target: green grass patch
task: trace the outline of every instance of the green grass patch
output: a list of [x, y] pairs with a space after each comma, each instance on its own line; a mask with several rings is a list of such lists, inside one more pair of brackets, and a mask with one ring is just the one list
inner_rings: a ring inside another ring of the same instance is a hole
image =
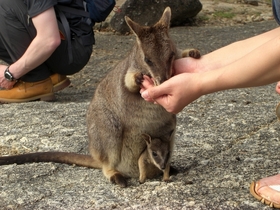
[[232, 18], [236, 15], [235, 14], [231, 12], [221, 11], [217, 11], [213, 13], [213, 15], [214, 17], [223, 18], [231, 19]]

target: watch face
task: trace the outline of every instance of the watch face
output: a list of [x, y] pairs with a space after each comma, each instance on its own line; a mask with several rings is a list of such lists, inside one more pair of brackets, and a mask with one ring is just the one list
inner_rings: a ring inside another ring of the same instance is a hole
[[12, 81], [13, 79], [13, 77], [11, 73], [7, 70], [6, 70], [4, 74], [4, 75], [7, 80]]

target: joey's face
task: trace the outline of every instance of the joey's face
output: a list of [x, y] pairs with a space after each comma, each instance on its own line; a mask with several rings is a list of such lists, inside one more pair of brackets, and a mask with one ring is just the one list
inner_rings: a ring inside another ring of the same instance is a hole
[[150, 157], [150, 158], [156, 167], [157, 166], [160, 170], [164, 170], [165, 169], [170, 157], [170, 151], [169, 144], [168, 142], [164, 142], [159, 139], [152, 139], [151, 143], [152, 144], [148, 145], [148, 150]]

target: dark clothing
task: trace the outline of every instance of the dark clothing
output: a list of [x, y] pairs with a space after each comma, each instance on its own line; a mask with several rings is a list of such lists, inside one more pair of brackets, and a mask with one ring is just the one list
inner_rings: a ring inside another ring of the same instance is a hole
[[[6, 62], [11, 64], [18, 60], [24, 53], [36, 35], [36, 30], [32, 22], [32, 18], [57, 4], [57, 0], [0, 0], [0, 58]], [[21, 80], [28, 82], [34, 82], [46, 79], [48, 77], [53, 73], [57, 73], [65, 75], [73, 74], [79, 71], [87, 64], [92, 52], [92, 46], [94, 43], [94, 36], [92, 28], [92, 25], [87, 24], [84, 17], [80, 17], [76, 15], [69, 14], [65, 14], [69, 24], [71, 33], [71, 48], [73, 60], [70, 64], [69, 60], [68, 45], [67, 39], [61, 41], [60, 45], [50, 57], [42, 64], [22, 77]], [[83, 0], [73, 0], [70, 6], [79, 9], [83, 9]], [[59, 15], [57, 15], [58, 25], [61, 32], [65, 35], [65, 29], [60, 20]]]
[[280, 25], [280, 1], [278, 0], [272, 0], [272, 6], [274, 17], [278, 24]]

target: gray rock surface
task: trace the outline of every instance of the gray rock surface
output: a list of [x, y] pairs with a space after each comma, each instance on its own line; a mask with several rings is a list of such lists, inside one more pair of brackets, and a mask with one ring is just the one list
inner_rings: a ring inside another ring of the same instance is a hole
[[120, 9], [115, 13], [111, 19], [110, 24], [112, 28], [118, 32], [123, 34], [130, 31], [128, 26], [126, 24], [124, 17], [127, 16], [138, 23], [142, 25], [153, 25], [156, 21], [160, 19], [162, 12], [168, 6], [172, 9], [172, 14], [171, 25], [175, 26], [184, 25], [191, 18], [197, 15], [202, 9], [202, 5], [199, 0], [160, 0], [162, 1], [156, 0], [126, 0], [120, 7]]
[[[172, 165], [179, 170], [179, 174], [172, 176], [172, 182], [168, 183], [161, 182], [160, 178], [147, 181], [143, 184], [139, 184], [136, 179], [129, 179], [129, 187], [124, 189], [111, 184], [104, 177], [100, 170], [84, 168], [62, 164], [46, 163], [0, 166], [0, 209], [65, 209], [69, 210], [86, 209], [165, 209], [216, 210], [239, 209], [243, 210], [272, 209], [259, 202], [249, 194], [249, 186], [252, 181], [278, 173], [280, 168], [279, 151], [279, 138], [280, 126], [275, 114], [275, 107], [279, 101], [279, 96], [274, 92], [275, 84], [261, 87], [236, 90], [230, 90], [204, 96], [186, 107], [178, 116], [178, 127], [176, 137], [176, 145], [172, 161]], [[70, 77], [72, 81], [72, 86], [56, 94], [58, 100], [52, 103], [42, 102], [34, 102], [19, 104], [0, 104], [0, 155], [6, 155], [39, 151], [48, 151], [55, 150], [87, 153], [87, 138], [85, 122], [85, 113], [96, 86], [100, 79], [122, 59], [130, 50], [135, 40], [133, 35], [125, 36], [96, 32], [96, 43], [90, 62], [81, 72]], [[179, 48], [198, 47], [203, 53], [207, 53], [234, 41], [256, 35], [277, 26], [273, 20], [241, 26], [229, 27], [176, 27], [171, 29], [171, 35]]]

